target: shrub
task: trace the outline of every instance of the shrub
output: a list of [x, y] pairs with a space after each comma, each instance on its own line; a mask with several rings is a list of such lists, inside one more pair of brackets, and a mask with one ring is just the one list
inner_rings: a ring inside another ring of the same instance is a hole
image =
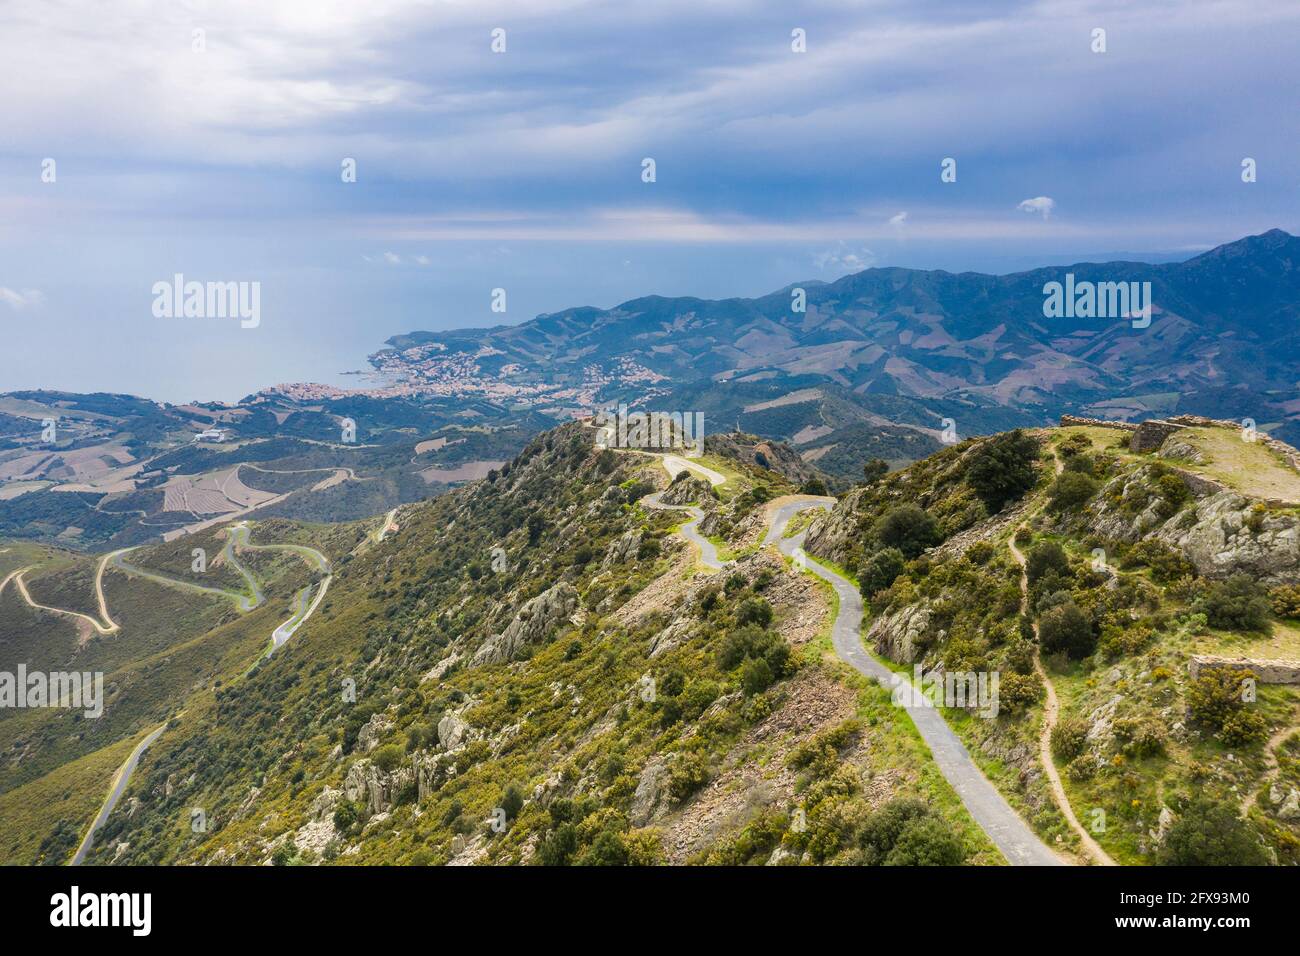
[[879, 863], [892, 851], [908, 824], [929, 814], [929, 808], [922, 800], [912, 797], [895, 797], [870, 814], [858, 835], [859, 845], [866, 851], [868, 862]]
[[504, 812], [507, 820], [514, 820], [522, 809], [524, 804], [524, 797], [522, 791], [517, 785], [512, 783], [506, 787], [501, 798], [500, 807]]
[[883, 861], [884, 866], [954, 866], [962, 863], [966, 855], [960, 839], [941, 821], [931, 816], [913, 821], [905, 826], [897, 841]]
[[1268, 724], [1264, 717], [1256, 711], [1243, 707], [1225, 717], [1220, 732], [1220, 737], [1228, 747], [1245, 747], [1263, 740], [1267, 736]]
[[679, 802], [684, 800], [701, 787], [708, 779], [707, 767], [703, 758], [697, 754], [680, 753], [672, 765], [669, 775], [668, 790], [673, 799]]
[[402, 750], [394, 744], [390, 744], [381, 747], [375, 752], [372, 758], [374, 765], [384, 772], [389, 773], [401, 763], [403, 756]]
[[1155, 540], [1145, 540], [1134, 545], [1125, 556], [1123, 563], [1125, 567], [1144, 565], [1151, 569], [1153, 578], [1158, 582], [1167, 583], [1179, 580], [1184, 577], [1195, 577], [1196, 573], [1194, 566], [1181, 554]]
[[1189, 683], [1186, 693], [1186, 701], [1190, 717], [1194, 722], [1218, 732], [1224, 729], [1225, 725], [1234, 714], [1244, 710], [1246, 681], [1255, 677], [1251, 672], [1222, 668], [1206, 668], [1201, 670], [1197, 678]]
[[862, 593], [869, 597], [889, 587], [904, 570], [905, 560], [903, 553], [897, 548], [890, 547], [880, 550], [871, 555], [859, 571], [859, 580]]
[[799, 490], [801, 494], [817, 496], [826, 496], [828, 491], [824, 481], [818, 477], [813, 477], [806, 480]]
[[775, 676], [769, 663], [761, 658], [747, 660], [741, 668], [741, 686], [747, 696], [751, 696], [760, 693], [773, 683]]
[[1168, 866], [1232, 866], [1267, 865], [1269, 859], [1251, 827], [1239, 817], [1235, 808], [1200, 797], [1190, 803], [1168, 831], [1157, 855], [1157, 863]]
[[987, 439], [971, 454], [966, 470], [966, 480], [985, 504], [990, 514], [999, 511], [1008, 502], [1020, 497], [1034, 485], [1036, 478], [1034, 463], [1038, 455], [1038, 444], [1034, 439], [1019, 429]]
[[1030, 587], [1034, 585], [1049, 571], [1055, 571], [1062, 576], [1068, 576], [1070, 569], [1068, 557], [1060, 544], [1054, 541], [1045, 541], [1031, 548], [1026, 557], [1026, 571]]
[[1164, 518], [1172, 517], [1190, 497], [1190, 493], [1187, 487], [1180, 478], [1175, 475], [1166, 473], [1156, 479], [1156, 489], [1161, 501], [1157, 509], [1157, 513]]
[[863, 466], [865, 483], [869, 485], [875, 484], [889, 472], [889, 465], [885, 460], [878, 458], [874, 458], [867, 461]]
[[1088, 475], [1078, 471], [1065, 471], [1054, 480], [1047, 492], [1050, 509], [1057, 512], [1072, 511], [1076, 510], [1088, 501], [1097, 491], [1099, 486], [1097, 481]]
[[1300, 586], [1292, 585], [1280, 585], [1269, 592], [1270, 603], [1273, 611], [1278, 617], [1289, 618], [1300, 617]]
[[1141, 758], [1156, 756], [1165, 751], [1165, 735], [1163, 727], [1153, 718], [1122, 718], [1114, 721], [1113, 725], [1116, 739], [1120, 744], [1121, 752], [1130, 757]]
[[1086, 746], [1087, 723], [1079, 717], [1063, 718], [1052, 730], [1050, 741], [1051, 749], [1056, 758], [1067, 764], [1082, 754]]
[[903, 505], [891, 509], [876, 524], [875, 535], [882, 545], [898, 549], [907, 558], [915, 558], [927, 548], [939, 542], [940, 538], [936, 522], [933, 517], [923, 510], [913, 505]]
[[1151, 628], [1141, 625], [1126, 628], [1115, 626], [1109, 626], [1104, 629], [1098, 645], [1103, 654], [1109, 659], [1113, 660], [1125, 656], [1130, 656], [1139, 652], [1150, 643], [1154, 635]]
[[993, 556], [996, 550], [992, 543], [984, 540], [980, 540], [971, 545], [967, 550], [965, 556], [971, 563], [980, 566], [986, 564]]
[[747, 659], [762, 659], [766, 661], [775, 677], [784, 674], [790, 651], [789, 646], [779, 634], [761, 629], [755, 625], [750, 624], [729, 632], [721, 643], [718, 654], [719, 665], [723, 671], [731, 671]]
[[1247, 575], [1237, 574], [1224, 581], [1211, 584], [1208, 590], [1195, 604], [1195, 610], [1204, 613], [1210, 626], [1227, 630], [1242, 631], [1261, 631], [1266, 629], [1271, 608], [1262, 587]]
[[1003, 672], [999, 679], [998, 699], [999, 711], [1011, 714], [1017, 714], [1023, 712], [1042, 698], [1044, 691], [1043, 685], [1039, 677], [1033, 673], [1023, 674]]
[[1048, 653], [1062, 652], [1072, 659], [1081, 659], [1090, 655], [1095, 648], [1095, 640], [1090, 622], [1073, 601], [1068, 601], [1044, 613], [1039, 622], [1039, 633], [1041, 648]]
[[358, 820], [358, 812], [355, 804], [348, 801], [342, 801], [336, 806], [333, 816], [333, 824], [338, 832], [347, 833]]
[[736, 613], [736, 620], [739, 625], [754, 624], [765, 628], [771, 623], [773, 612], [771, 607], [765, 599], [755, 597], [744, 600], [739, 606]]

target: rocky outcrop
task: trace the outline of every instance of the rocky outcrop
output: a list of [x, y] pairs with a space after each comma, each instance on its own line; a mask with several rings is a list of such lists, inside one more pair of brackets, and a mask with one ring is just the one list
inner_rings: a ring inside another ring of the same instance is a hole
[[562, 581], [526, 603], [503, 632], [488, 639], [474, 654], [470, 667], [476, 667], [518, 659], [526, 648], [543, 642], [552, 632], [575, 612], [579, 603], [578, 593], [569, 583]]
[[642, 535], [640, 531], [633, 530], [625, 533], [610, 544], [601, 563], [601, 569], [606, 570], [635, 558], [642, 542]]
[[376, 713], [359, 730], [357, 738], [357, 749], [362, 753], [369, 753], [381, 742], [393, 725], [393, 721], [382, 713]]
[[645, 765], [637, 784], [628, 816], [629, 821], [633, 827], [643, 826], [662, 815], [667, 810], [670, 767], [668, 762], [665, 758], [655, 757]]
[[1155, 481], [1148, 468], [1143, 467], [1110, 480], [1095, 500], [1088, 530], [1107, 538], [1131, 543], [1152, 538], [1183, 554], [1194, 565], [1200, 575], [1219, 579], [1243, 572], [1269, 584], [1300, 582], [1300, 519], [1292, 514], [1264, 509], [1263, 505], [1206, 479], [1188, 482], [1188, 473], [1178, 473], [1192, 493], [1203, 495], [1194, 504], [1168, 517], [1161, 497], [1154, 492]]
[[930, 628], [931, 610], [924, 604], [913, 604], [877, 617], [873, 622], [866, 636], [867, 643], [883, 655], [894, 661], [902, 663], [912, 663], [919, 659], [936, 638]]
[[858, 523], [857, 514], [860, 500], [865, 489], [855, 489], [839, 499], [830, 512], [819, 512], [808, 527], [804, 545], [805, 551], [814, 556], [824, 558], [842, 565], [848, 556], [850, 546], [857, 533]]
[[1250, 671], [1259, 683], [1272, 684], [1300, 684], [1300, 661], [1272, 659], [1250, 659], [1242, 657], [1234, 658], [1206, 655], [1194, 655], [1189, 662], [1189, 676], [1194, 680], [1198, 678], [1202, 670], [1207, 668], [1240, 671]]
[[703, 506], [716, 500], [716, 495], [711, 484], [702, 478], [689, 477], [680, 480], [676, 480], [660, 496], [661, 503], [666, 505], [679, 506], [696, 503]]

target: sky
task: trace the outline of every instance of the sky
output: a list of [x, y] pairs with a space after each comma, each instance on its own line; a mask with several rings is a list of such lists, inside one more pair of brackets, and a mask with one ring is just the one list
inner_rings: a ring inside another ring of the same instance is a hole
[[[233, 400], [281, 381], [352, 383], [366, 356], [396, 332], [518, 322], [575, 305], [611, 306], [640, 295], [756, 296], [791, 284], [885, 265], [996, 272], [1114, 257], [1167, 261], [1275, 227], [1298, 232], [1300, 5], [1290, 0], [1129, 2], [906, 0], [584, 2], [199, 0], [6, 0], [0, 7], [0, 389], [116, 390], [168, 401]], [[255, 329], [229, 319], [156, 316], [153, 286], [179, 273], [192, 282], [258, 282], [262, 309]], [[490, 311], [494, 288], [507, 290], [505, 314]], [[1255, 182], [1243, 182], [1242, 162], [1254, 159]], [[955, 159], [955, 182], [942, 179], [944, 159]]]

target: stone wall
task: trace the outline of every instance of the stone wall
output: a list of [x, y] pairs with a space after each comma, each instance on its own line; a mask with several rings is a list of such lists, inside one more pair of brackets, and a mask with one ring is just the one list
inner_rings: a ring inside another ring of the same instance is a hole
[[1189, 674], [1194, 681], [1204, 668], [1223, 669], [1252, 672], [1259, 683], [1272, 684], [1300, 684], [1300, 661], [1268, 659], [1231, 658], [1208, 655], [1194, 655], [1189, 662]]
[[1166, 421], [1152, 419], [1140, 423], [1130, 441], [1130, 450], [1135, 453], [1145, 453], [1157, 451], [1169, 436], [1187, 426]]
[[1070, 415], [1061, 415], [1060, 420], [1060, 427], [1097, 427], [1134, 432], [1140, 427], [1134, 423], [1099, 419]]

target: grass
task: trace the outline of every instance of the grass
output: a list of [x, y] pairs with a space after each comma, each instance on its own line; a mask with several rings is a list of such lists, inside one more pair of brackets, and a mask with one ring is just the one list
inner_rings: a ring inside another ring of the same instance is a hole
[[133, 737], [123, 739], [67, 763], [47, 774], [0, 795], [0, 859], [9, 865], [62, 864], [70, 858], [106, 796], [113, 775], [148, 731], [143, 731]]

